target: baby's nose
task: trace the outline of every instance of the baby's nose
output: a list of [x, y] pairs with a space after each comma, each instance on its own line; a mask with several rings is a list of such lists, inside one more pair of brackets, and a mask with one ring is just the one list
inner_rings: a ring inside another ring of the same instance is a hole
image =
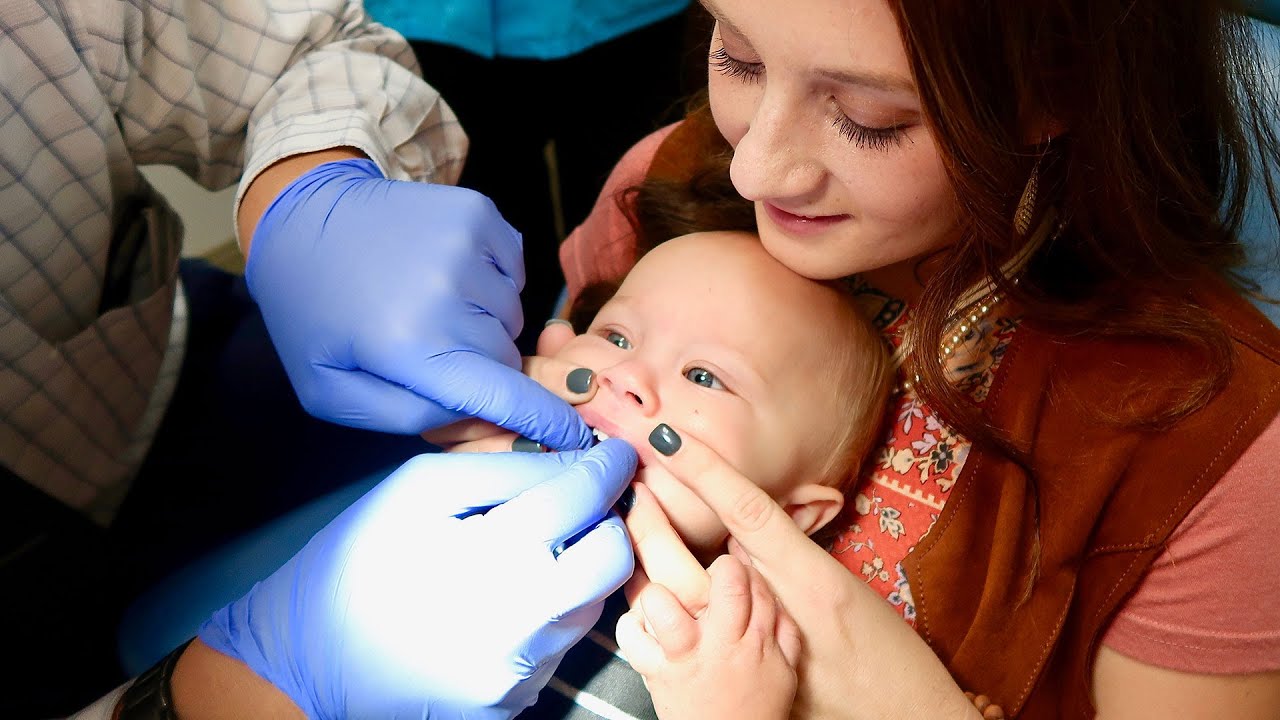
[[658, 410], [658, 395], [648, 371], [637, 362], [624, 362], [602, 371], [597, 376], [597, 380], [602, 390], [609, 392], [624, 405], [631, 407], [646, 415], [656, 414]]

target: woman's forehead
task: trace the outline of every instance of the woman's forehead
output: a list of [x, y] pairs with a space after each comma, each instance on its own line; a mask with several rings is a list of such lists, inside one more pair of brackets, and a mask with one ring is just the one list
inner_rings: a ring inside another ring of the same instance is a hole
[[915, 89], [908, 61], [892, 11], [884, 0], [702, 0], [704, 6], [720, 24], [721, 32], [750, 43], [753, 50], [772, 57], [765, 58], [766, 63], [787, 63], [818, 77], [859, 88], [884, 92], [914, 93]]

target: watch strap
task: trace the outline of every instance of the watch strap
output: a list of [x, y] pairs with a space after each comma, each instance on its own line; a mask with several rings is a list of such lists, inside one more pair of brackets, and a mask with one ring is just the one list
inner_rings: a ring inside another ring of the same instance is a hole
[[178, 660], [192, 640], [188, 640], [139, 676], [123, 695], [120, 702], [119, 720], [178, 720], [174, 707], [171, 688], [171, 679]]

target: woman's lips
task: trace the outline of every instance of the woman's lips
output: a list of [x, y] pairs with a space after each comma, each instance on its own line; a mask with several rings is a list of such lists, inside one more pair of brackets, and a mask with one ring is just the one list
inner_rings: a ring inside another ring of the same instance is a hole
[[850, 218], [849, 214], [813, 216], [798, 215], [782, 209], [768, 202], [763, 202], [766, 213], [773, 224], [786, 233], [799, 236], [815, 235], [827, 231], [833, 226]]

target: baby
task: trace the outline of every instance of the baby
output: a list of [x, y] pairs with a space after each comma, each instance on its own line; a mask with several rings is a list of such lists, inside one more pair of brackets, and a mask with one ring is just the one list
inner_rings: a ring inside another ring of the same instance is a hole
[[[592, 400], [576, 407], [598, 438], [620, 437], [636, 447], [641, 461], [635, 482], [646, 485], [693, 554], [708, 562], [723, 551], [728, 531], [694, 493], [653, 462], [648, 435], [660, 421], [704, 443], [772, 496], [808, 535], [819, 531], [841, 511], [845, 491], [879, 433], [891, 372], [884, 343], [843, 288], [802, 278], [773, 259], [751, 233], [702, 232], [671, 239], [645, 254], [616, 290], [594, 314], [582, 298], [571, 311], [576, 320], [590, 325], [579, 335], [566, 323], [550, 323], [539, 339], [538, 352], [594, 371], [598, 388]], [[455, 446], [453, 452], [505, 446], [492, 440]]]
[[[773, 259], [752, 233], [704, 232], [671, 239], [645, 254], [614, 292], [593, 293], [576, 301], [571, 314], [583, 327], [579, 335], [566, 323], [550, 323], [538, 341], [538, 352], [595, 371], [597, 389], [593, 398], [576, 407], [600, 439], [620, 437], [636, 447], [641, 463], [634, 482], [646, 487], [692, 553], [706, 565], [724, 551], [728, 532], [713, 512], [688, 488], [655, 463], [648, 436], [660, 422], [672, 426], [684, 437], [697, 438], [771, 495], [806, 534], [815, 535], [841, 511], [845, 492], [878, 435], [892, 375], [885, 346], [847, 291], [835, 284], [815, 282], [799, 276]], [[602, 669], [619, 661], [606, 651], [610, 642], [594, 639], [575, 648], [561, 665], [559, 687], [577, 687], [569, 696], [590, 696], [619, 708], [633, 708], [647, 697], [643, 684], [624, 681], [625, 674]], [[674, 697], [663, 692], [659, 666], [636, 665], [644, 674], [663, 717], [740, 717], [709, 698], [712, 689], [738, 697], [759, 697], [762, 687], [740, 692], [717, 676], [684, 682]], [[510, 448], [513, 435], [457, 445], [454, 450]], [[701, 699], [699, 707], [671, 713], [690, 692]], [[772, 671], [791, 672], [776, 665], [745, 673], [759, 683]], [[601, 637], [610, 635], [616, 618], [607, 613], [598, 627]], [[537, 710], [552, 697], [539, 700], [532, 717], [560, 717], [558, 710]], [[575, 678], [609, 678], [598, 687], [572, 685]]]
[[686, 487], [652, 462], [648, 435], [659, 421], [703, 442], [772, 496], [808, 535], [820, 530], [841, 511], [845, 486], [849, 484], [879, 433], [891, 372], [883, 342], [843, 288], [802, 278], [773, 259], [751, 233], [705, 232], [668, 240], [645, 255], [579, 336], [564, 326], [551, 325], [540, 340], [539, 351], [596, 371], [598, 389], [592, 400], [576, 407], [599, 437], [621, 437], [637, 448], [642, 463], [635, 480], [647, 486], [692, 552], [706, 562], [722, 552], [728, 534], [713, 513]]

